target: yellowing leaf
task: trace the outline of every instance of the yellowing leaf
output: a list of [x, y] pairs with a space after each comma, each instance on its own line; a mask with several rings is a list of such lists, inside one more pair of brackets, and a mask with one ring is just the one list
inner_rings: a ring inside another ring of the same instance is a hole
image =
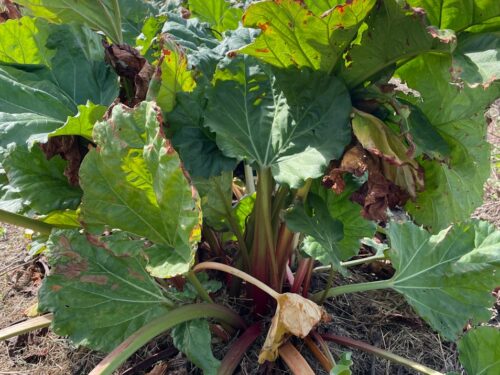
[[176, 94], [179, 92], [190, 92], [194, 90], [196, 84], [192, 75], [192, 72], [187, 69], [188, 64], [186, 56], [181, 49], [172, 43], [171, 44], [173, 45], [163, 49], [163, 60], [161, 64], [161, 82], [157, 98], [157, 103], [165, 113], [173, 110], [176, 102]]
[[258, 362], [262, 364], [266, 361], [274, 361], [277, 357], [279, 348], [290, 334], [302, 338], [308, 335], [311, 330], [326, 316], [326, 312], [322, 308], [312, 301], [294, 293], [285, 293], [280, 295], [276, 298], [277, 304], [276, 312], [269, 330], [264, 344], [259, 355]]

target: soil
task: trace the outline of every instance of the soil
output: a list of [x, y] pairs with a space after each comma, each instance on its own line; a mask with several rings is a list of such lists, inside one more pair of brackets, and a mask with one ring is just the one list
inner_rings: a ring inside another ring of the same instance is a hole
[[[419, 362], [444, 373], [451, 371], [463, 373], [458, 362], [455, 344], [445, 342], [435, 333], [414, 313], [401, 296], [391, 291], [383, 290], [341, 296], [327, 302], [326, 307], [333, 320], [322, 327], [322, 331], [361, 340]], [[83, 348], [76, 348], [67, 340], [44, 329], [0, 343], [0, 374], [67, 375], [87, 375], [104, 355]], [[22, 229], [0, 223], [0, 258], [2, 262], [0, 268], [0, 327], [6, 327], [26, 319], [27, 312], [36, 302], [36, 293], [47, 268], [43, 257], [30, 258], [27, 251], [29, 240]], [[122, 375], [143, 374], [164, 375], [199, 374], [172, 345], [167, 335], [154, 341], [142, 349], [116, 373]], [[490, 221], [500, 228], [500, 122], [491, 125], [488, 138], [492, 145], [492, 174], [485, 187], [485, 202], [472, 216]], [[393, 375], [416, 374], [404, 367], [353, 349], [353, 375]], [[239, 374], [259, 374], [256, 364], [259, 347], [259, 342], [243, 357]], [[360, 267], [347, 278], [338, 283], [367, 281], [374, 278], [374, 270]], [[297, 340], [295, 344], [312, 366], [316, 374], [327, 374], [316, 363], [306, 347]], [[492, 312], [492, 318], [489, 324], [500, 328], [500, 299]], [[224, 355], [227, 345], [215, 339], [214, 354], [220, 358]], [[500, 101], [490, 109], [490, 118], [498, 118], [500, 111]], [[332, 353], [339, 355], [348, 349], [329, 343]], [[272, 373], [287, 374], [285, 366], [278, 361]], [[315, 283], [325, 283], [323, 274], [315, 278]]]

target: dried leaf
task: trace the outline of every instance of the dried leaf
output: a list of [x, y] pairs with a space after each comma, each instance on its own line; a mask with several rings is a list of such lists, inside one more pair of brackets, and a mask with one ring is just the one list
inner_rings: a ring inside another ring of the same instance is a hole
[[295, 293], [285, 293], [277, 296], [277, 308], [274, 316], [264, 344], [259, 355], [258, 362], [262, 364], [266, 361], [274, 361], [277, 357], [279, 348], [289, 335], [293, 335], [302, 338], [306, 337], [309, 333], [321, 320], [325, 320], [326, 316], [326, 312], [319, 306], [315, 303]]
[[[104, 42], [106, 61], [114, 68], [115, 72], [119, 75], [122, 82], [129, 85], [133, 85], [132, 93], [120, 92], [120, 98], [122, 102], [132, 107], [138, 103], [146, 99], [149, 83], [154, 72], [154, 68], [149, 63], [137, 50], [125, 44], [115, 44], [109, 45]], [[133, 94], [133, 98], [127, 97]]]
[[61, 156], [63, 159], [69, 161], [65, 169], [64, 174], [68, 179], [68, 182], [73, 186], [79, 186], [79, 177], [78, 172], [83, 158], [86, 151], [85, 149], [80, 147], [78, 140], [78, 137], [70, 135], [51, 137], [46, 143], [40, 145], [41, 148], [48, 160], [57, 155]]
[[21, 14], [17, 5], [12, 3], [10, 0], [4, 0], [4, 1], [0, 3], [0, 23], [4, 22], [10, 19], [16, 19], [21, 18]]

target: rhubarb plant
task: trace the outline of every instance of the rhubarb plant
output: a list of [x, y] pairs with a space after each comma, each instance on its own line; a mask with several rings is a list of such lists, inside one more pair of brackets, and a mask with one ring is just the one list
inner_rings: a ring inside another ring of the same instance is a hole
[[[325, 370], [332, 374], [349, 374], [352, 361], [349, 351], [335, 359], [326, 341], [364, 350], [428, 374], [441, 373], [363, 342], [325, 332], [322, 326], [329, 314], [320, 306], [324, 300], [344, 294], [386, 288], [401, 293], [415, 312], [446, 340], [457, 341], [461, 361], [468, 374], [495, 373], [500, 357], [488, 342], [499, 341], [500, 332], [480, 325], [488, 321], [494, 301], [492, 291], [500, 285], [500, 232], [489, 223], [468, 219], [482, 201], [483, 185], [490, 173], [490, 147], [486, 140], [485, 109], [500, 96], [500, 4], [495, 0], [439, 1], [354, 0], [166, 1], [116, 0], [112, 1], [4, 0], [0, 4], [0, 220], [31, 228], [37, 233], [35, 252], [44, 251], [52, 267], [39, 292], [39, 312], [53, 315], [19, 327], [20, 332], [48, 325], [77, 344], [110, 353], [92, 373], [109, 375], [146, 342], [169, 330], [174, 346], [206, 374], [233, 374], [243, 355], [263, 332], [264, 317], [275, 313], [258, 361], [274, 361], [279, 355], [294, 374], [313, 373], [290, 337], [301, 338]], [[350, 266], [383, 260], [395, 270], [393, 278], [333, 287], [334, 279], [349, 273]], [[211, 349], [211, 333], [239, 335], [224, 358], [216, 358]], [[245, 309], [217, 304], [219, 294], [247, 298]], [[315, 268], [329, 271], [327, 286], [311, 288]], [[11, 337], [15, 329], [11, 327], [0, 338]]]

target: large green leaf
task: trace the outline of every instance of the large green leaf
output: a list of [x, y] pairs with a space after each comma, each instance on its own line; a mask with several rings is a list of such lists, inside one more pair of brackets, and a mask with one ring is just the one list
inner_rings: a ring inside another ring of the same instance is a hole
[[458, 31], [463, 30], [474, 25], [485, 23], [490, 19], [500, 16], [500, 3], [496, 0], [406, 0], [409, 4], [415, 7], [422, 7], [425, 11], [428, 18], [431, 24], [443, 29], [452, 29]]
[[34, 147], [30, 150], [22, 145], [17, 147], [9, 147], [9, 151], [2, 163], [7, 175], [9, 181], [10, 187], [15, 189], [23, 200], [25, 204], [40, 214], [47, 214], [54, 210], [68, 209], [76, 209], [81, 199], [82, 193], [81, 188], [69, 185], [67, 177], [63, 174], [67, 163], [58, 156], [56, 156], [49, 161], [38, 147]]
[[308, 197], [308, 201], [314, 213], [311, 217], [302, 205], [295, 206], [287, 212], [285, 218], [287, 226], [294, 232], [302, 233], [306, 235], [302, 245], [302, 250], [315, 259], [326, 265], [331, 265], [338, 269], [341, 268], [340, 262], [352, 256], [352, 249], [345, 254], [339, 243], [343, 238], [343, 226], [342, 222], [332, 217], [329, 212], [323, 200], [318, 196], [311, 193]]
[[496, 80], [500, 80], [500, 64], [499, 60], [500, 50], [500, 32], [495, 32], [480, 34], [462, 34], [459, 38], [459, 43], [457, 48], [453, 55], [454, 70], [458, 73], [459, 77], [469, 85], [480, 85], [487, 86]]
[[366, 237], [370, 238], [374, 235], [376, 228], [375, 223], [364, 219], [361, 214], [360, 206], [349, 199], [350, 195], [362, 185], [350, 177], [345, 175], [346, 185], [342, 193], [338, 194], [330, 189], [326, 189], [318, 182], [313, 183], [311, 191], [322, 198], [332, 218], [340, 221], [343, 225], [343, 237], [339, 243], [339, 253], [342, 260], [346, 260], [358, 254], [360, 247], [360, 240]]
[[216, 375], [221, 362], [214, 357], [211, 348], [211, 335], [209, 326], [207, 321], [203, 319], [199, 319], [186, 322], [174, 327], [170, 333], [175, 347], [186, 355], [189, 360], [202, 370], [205, 375]]
[[439, 38], [432, 36], [422, 21], [417, 15], [405, 12], [395, 0], [385, 0], [366, 20], [368, 28], [362, 31], [357, 40], [348, 51], [345, 57], [346, 61], [340, 68], [340, 74], [344, 79], [348, 87], [356, 87], [368, 80], [374, 81], [381, 75], [394, 70], [397, 62], [404, 61], [417, 55], [431, 50], [449, 52], [453, 49], [454, 45], [451, 41], [443, 41]]
[[167, 277], [186, 272], [193, 262], [195, 246], [200, 237], [201, 212], [199, 199], [196, 192], [186, 177], [180, 160], [170, 143], [164, 138], [159, 117], [159, 108], [152, 102], [144, 102], [132, 110], [124, 106], [115, 106], [109, 121], [96, 124], [94, 131], [94, 136], [99, 148], [90, 151], [82, 164], [80, 171], [80, 182], [84, 191], [82, 212], [85, 223], [91, 225], [108, 225], [113, 228], [118, 228], [147, 238], [156, 244], [150, 260], [150, 270], [156, 276]]
[[24, 17], [19, 20], [11, 20], [0, 25], [0, 62], [11, 64], [33, 64], [45, 66], [50, 70], [45, 78], [50, 80], [71, 98], [75, 104], [83, 104], [88, 100], [101, 104], [109, 104], [113, 101], [117, 94], [116, 76], [104, 62], [104, 52], [100, 37], [89, 29], [85, 27], [70, 25], [52, 25], [41, 19], [35, 19]]
[[4, 23], [0, 24], [0, 62], [4, 62], [14, 64], [32, 64], [49, 65], [55, 51], [46, 48], [46, 44], [49, 37], [50, 31], [46, 21], [42, 19], [35, 19], [28, 17], [23, 17], [19, 19], [8, 20]]
[[115, 245], [112, 236], [104, 243], [95, 238], [90, 243], [85, 235], [79, 234], [77, 230], [53, 232], [48, 244], [51, 273], [44, 281], [39, 293], [39, 310], [54, 312], [53, 329], [58, 335], [68, 336], [76, 345], [84, 345], [96, 350], [110, 351], [150, 320], [167, 312], [172, 303], [164, 294], [155, 281], [144, 269], [144, 260], [137, 256], [117, 256], [113, 254], [113, 248], [122, 244], [119, 240]]
[[336, 1], [326, 2], [306, 1], [305, 3], [292, 0], [262, 1], [251, 4], [246, 11], [243, 18], [244, 27], [260, 28], [261, 34], [253, 43], [239, 50], [239, 52], [257, 57], [265, 62], [282, 68], [293, 67], [318, 69], [328, 72], [333, 68], [342, 53], [356, 33], [358, 27], [377, 1], [372, 0], [364, 1], [353, 1], [337, 6], [340, 2]]
[[235, 29], [238, 27], [238, 23], [241, 19], [243, 12], [241, 8], [231, 7], [231, 4], [225, 0], [213, 0], [209, 1], [203, 0], [189, 0], [189, 7], [193, 14], [201, 20], [212, 25], [215, 30], [220, 33], [229, 29]]
[[76, 107], [69, 97], [55, 84], [43, 77], [47, 74], [46, 68], [37, 68], [32, 72], [27, 72], [12, 67], [0, 66], [0, 147], [5, 147], [10, 143], [25, 143], [32, 144], [37, 141], [42, 142], [46, 141], [48, 133], [63, 125], [67, 117], [73, 115], [76, 111]]
[[[0, 28], [15, 25], [15, 31], [0, 35], [12, 37], [0, 39], [2, 49], [9, 48], [10, 43], [15, 46], [7, 51], [13, 51], [8, 55], [0, 55], [0, 62], [11, 63], [16, 62], [15, 66], [0, 66], [0, 131], [1, 136], [0, 148], [12, 142], [19, 143], [27, 142], [29, 146], [35, 142], [46, 142], [47, 134], [62, 126], [68, 117], [77, 113], [77, 105], [83, 105], [89, 100], [97, 104], [109, 105], [115, 98], [118, 92], [118, 88], [116, 76], [105, 63], [103, 50], [100, 37], [87, 28], [67, 25], [51, 25], [42, 20], [35, 20], [25, 17], [17, 23], [0, 24]], [[40, 39], [30, 39], [29, 33], [35, 26]], [[30, 54], [24, 50], [30, 46]], [[31, 65], [16, 65], [20, 63], [25, 63]]]
[[139, 35], [142, 25], [143, 20], [149, 15], [153, 15], [154, 9], [151, 5], [146, 2], [139, 0], [101, 0], [97, 1], [93, 0], [18, 0], [17, 3], [29, 9], [34, 16], [40, 17], [54, 23], [75, 23], [87, 26], [96, 31], [103, 31], [114, 43], [123, 43], [125, 39], [132, 39]]
[[487, 321], [490, 317], [489, 309], [494, 301], [491, 295], [491, 290], [500, 284], [500, 254], [498, 245], [500, 241], [500, 231], [496, 231], [492, 225], [485, 222], [472, 221], [450, 227], [434, 235], [410, 222], [389, 224], [387, 234], [390, 241], [391, 249], [388, 253], [396, 272], [389, 284], [392, 288], [402, 294], [415, 311], [446, 339], [455, 340], [469, 320], [476, 322]]
[[286, 77], [282, 73], [278, 82], [271, 72], [255, 64], [251, 58], [244, 58], [236, 61], [225, 70], [219, 70], [216, 74], [217, 80], [207, 93], [208, 102], [205, 118], [205, 124], [216, 133], [217, 144], [226, 156], [243, 159], [262, 168], [270, 167], [274, 177], [279, 183], [286, 183], [293, 187], [299, 187], [304, 179], [319, 177], [330, 160], [340, 157], [351, 136], [348, 125], [348, 118], [351, 107], [349, 94], [341, 81], [334, 77], [327, 77], [322, 74], [305, 71], [287, 72]]
[[203, 91], [198, 88], [195, 92], [187, 93], [179, 92], [176, 98], [177, 104], [173, 111], [167, 116], [173, 134], [172, 139], [173, 146], [177, 149], [186, 168], [193, 178], [208, 178], [219, 175], [224, 171], [232, 171], [236, 166], [237, 162], [235, 159], [224, 156], [215, 143], [215, 136], [208, 129], [203, 127], [204, 115], [204, 103], [205, 101]]
[[[489, 175], [489, 146], [485, 140], [486, 124], [483, 117], [483, 113], [488, 104], [500, 94], [500, 85], [494, 83], [486, 90], [481, 87], [474, 89], [466, 86], [461, 88], [451, 84], [450, 68], [452, 63], [450, 56], [441, 56], [428, 54], [418, 57], [398, 70], [398, 74], [412, 88], [420, 93], [421, 99], [406, 97], [418, 107], [446, 141], [451, 151], [448, 162], [423, 159], [419, 161], [425, 171], [425, 191], [419, 194], [415, 201], [408, 202], [406, 207], [417, 222], [429, 226], [434, 232], [446, 227], [451, 223], [466, 219], [482, 201], [484, 183]], [[429, 79], [423, 80], [423, 75]]]
[[491, 327], [483, 326], [468, 331], [458, 343], [459, 360], [467, 372], [467, 374], [496, 375], [500, 372], [500, 332], [497, 327]]

